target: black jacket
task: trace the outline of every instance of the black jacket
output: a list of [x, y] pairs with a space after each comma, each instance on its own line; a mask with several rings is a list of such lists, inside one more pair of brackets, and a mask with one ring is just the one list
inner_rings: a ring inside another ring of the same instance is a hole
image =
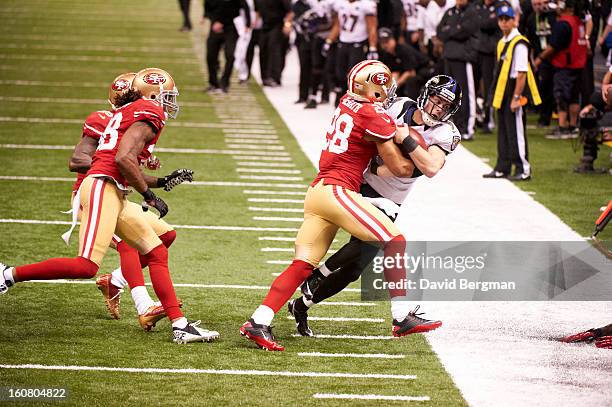
[[275, 28], [279, 28], [283, 26], [284, 19], [291, 9], [291, 2], [288, 0], [255, 0], [255, 10], [260, 14], [262, 21], [262, 30], [267, 31]]
[[220, 22], [226, 27], [233, 27], [233, 19], [239, 15], [239, 11], [241, 7], [241, 0], [205, 0], [204, 5], [204, 17], [210, 19], [211, 23]]
[[535, 12], [528, 17], [526, 21], [526, 36], [530, 42], [535, 56], [539, 55], [546, 47], [550, 42], [552, 34], [552, 28], [555, 24], [556, 18], [556, 13], [554, 12], [548, 12], [537, 16]]
[[476, 34], [477, 40], [475, 47], [479, 53], [490, 55], [495, 55], [497, 44], [502, 35], [497, 22], [497, 18], [496, 9], [501, 6], [502, 1], [495, 1], [487, 7], [483, 0], [479, 0], [475, 5], [479, 20], [479, 29]]
[[449, 60], [471, 62], [475, 62], [475, 49], [474, 44], [476, 40], [475, 35], [479, 27], [476, 9], [471, 3], [463, 9], [454, 7], [446, 11], [437, 28], [437, 37], [444, 43], [443, 58]]

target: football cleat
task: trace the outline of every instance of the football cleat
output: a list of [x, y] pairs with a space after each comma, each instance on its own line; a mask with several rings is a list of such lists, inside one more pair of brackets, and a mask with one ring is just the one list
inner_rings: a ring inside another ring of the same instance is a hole
[[300, 287], [302, 293], [307, 300], [312, 300], [314, 293], [321, 283], [325, 278], [325, 277], [316, 267], [313, 271], [309, 277], [304, 281]]
[[11, 267], [6, 265], [2, 263], [0, 263], [0, 295], [5, 294], [8, 290], [13, 284], [9, 281], [5, 279], [4, 275], [4, 271], [11, 268]]
[[283, 351], [286, 349], [277, 342], [272, 333], [272, 328], [271, 326], [256, 324], [252, 319], [250, 319], [240, 327], [240, 334], [250, 340], [256, 343], [258, 347], [267, 351]]
[[393, 320], [393, 336], [398, 337], [406, 336], [406, 335], [418, 333], [424, 333], [438, 328], [442, 325], [442, 321], [437, 321], [427, 320], [418, 316], [425, 313], [417, 313], [420, 307], [417, 305], [415, 309], [408, 314], [406, 318], [401, 321]]
[[612, 349], [612, 336], [603, 336], [601, 337], [596, 339], [595, 344], [598, 348]]
[[219, 333], [215, 331], [212, 331], [198, 327], [202, 321], [198, 320], [199, 321], [191, 321], [183, 328], [173, 327], [173, 341], [178, 344], [184, 344], [192, 342], [211, 342], [219, 338]]
[[589, 342], [589, 343], [596, 339], [597, 336], [594, 328], [586, 331], [560, 338], [559, 341], [566, 343], [570, 343]]
[[[151, 331], [152, 328], [155, 327], [156, 323], [168, 315], [166, 313], [160, 301], [156, 301], [158, 302], [154, 302], [154, 305], [148, 308], [146, 312], [138, 317], [141, 326], [146, 332]], [[181, 309], [183, 304], [179, 298], [178, 302]]]
[[111, 274], [105, 274], [100, 276], [96, 280], [96, 284], [98, 288], [102, 292], [108, 310], [110, 314], [113, 319], [120, 319], [120, 303], [121, 295], [124, 290], [115, 286], [111, 283]]
[[295, 302], [300, 298], [289, 301], [287, 305], [288, 311], [295, 319], [297, 332], [302, 336], [306, 336], [310, 337], [314, 335], [313, 331], [309, 328], [308, 321], [308, 316], [307, 312], [297, 310], [295, 306]]

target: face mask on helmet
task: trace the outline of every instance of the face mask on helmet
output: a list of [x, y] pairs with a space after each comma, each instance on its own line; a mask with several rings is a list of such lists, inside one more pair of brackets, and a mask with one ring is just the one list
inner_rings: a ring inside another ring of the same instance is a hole
[[177, 102], [177, 97], [179, 94], [178, 90], [175, 88], [172, 90], [162, 90], [159, 95], [159, 101], [163, 107], [168, 116], [175, 119], [178, 115], [180, 108]]
[[457, 112], [461, 104], [461, 90], [458, 84], [451, 77], [443, 75], [438, 75], [429, 80], [421, 92], [417, 100], [417, 105], [421, 113], [422, 118], [425, 124], [429, 126], [433, 126], [450, 120], [451, 116]]

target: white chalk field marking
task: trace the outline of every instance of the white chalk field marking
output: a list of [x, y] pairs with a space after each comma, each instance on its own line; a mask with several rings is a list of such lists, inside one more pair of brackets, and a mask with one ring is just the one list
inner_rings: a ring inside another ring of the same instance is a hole
[[[67, 98], [39, 97], [22, 97], [4, 96], [0, 96], [0, 101], [9, 101], [31, 103], [41, 103], [64, 104], [85, 104], [104, 105], [108, 103], [105, 99], [100, 99]], [[181, 107], [210, 107], [212, 103], [202, 102], [181, 102]], [[4, 69], [1, 65], [0, 69]]]
[[277, 163], [271, 162], [273, 163], [259, 162], [246, 162], [242, 161], [244, 162], [237, 162], [236, 164], [240, 166], [253, 167], [273, 167], [290, 168], [295, 167], [295, 163]]
[[262, 168], [237, 168], [236, 170], [237, 172], [252, 173], [259, 173], [280, 174], [300, 174], [301, 172], [302, 171], [298, 170], [276, 169]]
[[303, 204], [304, 200], [292, 199], [285, 199], [263, 198], [248, 198], [247, 201], [250, 202], [271, 203], [292, 203]]
[[278, 272], [274, 272], [270, 274], [275, 277], [276, 277], [280, 275], [282, 273]]
[[[37, 54], [0, 54], [0, 59], [5, 60], [24, 60], [47, 61], [61, 61], [84, 62], [122, 62], [139, 64], [142, 60], [139, 58], [116, 57], [104, 56], [94, 56], [72, 55]], [[159, 59], [155, 61], [160, 64], [176, 64], [197, 65], [199, 61], [195, 61], [190, 58], [177, 58], [175, 59]], [[79, 87], [78, 82], [75, 86]]]
[[232, 149], [255, 150], [264, 150], [277, 151], [281, 151], [286, 150], [284, 146], [261, 145], [245, 144], [227, 144], [227, 147]]
[[[279, 265], [289, 265], [293, 262], [289, 260], [269, 260], [265, 262], [268, 264]], [[276, 275], [280, 275], [280, 273], [279, 273]], [[274, 273], [273, 274], [274, 276]]]
[[296, 238], [292, 237], [271, 237], [261, 236], [257, 238], [259, 239], [257, 240], [264, 241], [279, 241], [294, 242]]
[[267, 212], [279, 212], [298, 213], [303, 213], [303, 208], [276, 208], [254, 207], [248, 207], [248, 210], [252, 211]]
[[[82, 43], [83, 39], [82, 37], [71, 37], [60, 35], [34, 34], [23, 34], [3, 33], [1, 36], [5, 38], [16, 39], [37, 40], [53, 42], [74, 41]], [[163, 43], [177, 46], [181, 46], [183, 42], [178, 42], [174, 39], [166, 38], [155, 38], [151, 37], [150, 43], [153, 45], [157, 45]], [[125, 37], [110, 37], [104, 36], [104, 40], [110, 43], [117, 43], [125, 44]]]
[[415, 380], [418, 376], [412, 375], [372, 374], [337, 373], [335, 372], [326, 373], [322, 372], [302, 372], [280, 371], [252, 370], [201, 369], [148, 368], [129, 368], [115, 367], [93, 366], [55, 365], [26, 364], [16, 365], [0, 364], [0, 369], [22, 369], [45, 370], [78, 371], [98, 371], [117, 372], [140, 373], [160, 373], [185, 374], [235, 375], [258, 376], [310, 377], [339, 378], [359, 378], [382, 379], [407, 380]]
[[[363, 318], [341, 317], [323, 317], [309, 316], [308, 319], [314, 321], [319, 321], [342, 322], [360, 322], [381, 323], [385, 323], [384, 319], [380, 318]], [[292, 316], [285, 317], [290, 320], [292, 320], [295, 318]], [[342, 291], [348, 290], [347, 288]], [[359, 289], [355, 291], [360, 291]]]
[[241, 179], [256, 180], [264, 180], [287, 181], [303, 181], [304, 179], [303, 177], [281, 176], [277, 176], [269, 175], [271, 176], [261, 175], [239, 175], [240, 180]]
[[[298, 232], [297, 228], [260, 227], [238, 226], [227, 226], [205, 225], [170, 225], [174, 228], [179, 229], [211, 230], [228, 231], [243, 231], [266, 232]], [[71, 225], [70, 221], [39, 220], [25, 219], [0, 219], [0, 223], [23, 224], [57, 225]]]
[[[33, 44], [1, 43], [0, 48], [15, 49], [28, 49], [51, 50], [98, 51], [105, 51], [116, 52], [118, 47], [103, 45], [89, 45], [85, 46], [81, 45], [40, 44]], [[193, 52], [191, 48], [171, 47], [159, 47], [137, 46], [121, 46], [121, 52], [134, 52], [159, 53], [190, 54]]]
[[231, 119], [221, 119], [222, 124], [223, 123], [238, 124], [269, 124], [271, 123], [267, 120], [260, 119], [254, 120]]
[[374, 400], [397, 401], [431, 401], [430, 397], [426, 396], [390, 396], [386, 395], [364, 394], [346, 394], [324, 393], [316, 393], [311, 397], [319, 399], [343, 399], [366, 400]]
[[375, 303], [362, 302], [332, 301], [324, 301], [322, 302], [317, 304], [317, 306], [339, 306], [360, 307], [372, 307], [378, 305]]
[[291, 222], [303, 222], [303, 218], [295, 218], [275, 217], [254, 217], [251, 219], [255, 220], [264, 221], [272, 221]]
[[[195, 181], [182, 184], [185, 186], [224, 186], [247, 187], [271, 187], [294, 188], [304, 188], [305, 186], [301, 184], [286, 184], [264, 183], [229, 182], [225, 181]], [[74, 182], [76, 178], [54, 177], [16, 176], [0, 176], [0, 180], [19, 181], [33, 181], [56, 182]]]
[[280, 145], [280, 140], [268, 139], [257, 139], [235, 138], [231, 138], [225, 137], [226, 144], [227, 143], [236, 143], [255, 144], [276, 145]]
[[237, 155], [233, 157], [236, 160], [243, 160], [247, 159], [253, 161], [270, 161], [274, 162], [283, 161], [283, 162], [292, 161], [292, 159], [288, 153], [284, 154], [277, 153], [279, 154], [268, 155], [266, 156], [254, 156], [254, 155], [247, 157]]
[[301, 196], [305, 196], [306, 192], [296, 191], [280, 191], [258, 190], [243, 190], [244, 195], [245, 194], [256, 195], [286, 195]]
[[[242, 129], [237, 131], [241, 134], [252, 134], [269, 135], [273, 134], [275, 135], [277, 134], [275, 129], [266, 130], [264, 129]], [[223, 129], [224, 134], [225, 133], [232, 133], [236, 134], [237, 130], [233, 129]]]
[[[336, 335], [320, 334], [316, 334], [312, 337], [319, 339], [340, 339], [363, 340], [386, 340], [399, 339], [392, 336], [375, 336], [343, 335]], [[292, 334], [292, 337], [296, 337], [301, 338], [302, 336], [298, 334]]]
[[265, 247], [260, 249], [261, 252], [293, 252], [296, 250], [293, 248], [277, 248], [269, 247]]
[[262, 134], [242, 133], [229, 133], [224, 135], [227, 138], [233, 138], [239, 140], [241, 140], [247, 138], [255, 139], [268, 140], [279, 140], [278, 135], [274, 134]]
[[362, 358], [385, 359], [404, 359], [406, 355], [388, 354], [367, 354], [345, 353], [331, 353], [309, 352], [299, 352], [297, 356], [304, 357], [315, 357], [350, 358]]

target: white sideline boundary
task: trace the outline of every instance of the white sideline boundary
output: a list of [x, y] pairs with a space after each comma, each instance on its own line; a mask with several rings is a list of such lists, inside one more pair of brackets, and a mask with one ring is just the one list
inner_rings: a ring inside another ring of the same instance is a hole
[[432, 400], [427, 396], [390, 396], [386, 395], [364, 394], [347, 394], [325, 393], [316, 393], [311, 397], [318, 399], [335, 399], [358, 400], [369, 400], [392, 401], [422, 401], [424, 402]]
[[76, 371], [93, 371], [116, 372], [139, 373], [190, 374], [225, 375], [254, 376], [304, 377], [319, 378], [350, 378], [373, 379], [406, 380], [413, 380], [417, 379], [417, 375], [369, 374], [345, 373], [329, 372], [331, 373], [319, 372], [302, 372], [280, 371], [252, 370], [208, 369], [184, 369], [162, 368], [139, 368], [117, 367], [93, 366], [57, 365], [27, 364], [16, 365], [6, 364], [0, 364], [0, 369], [20, 369], [43, 370]]
[[347, 353], [331, 353], [309, 352], [299, 352], [297, 356], [304, 357], [319, 357], [342, 358], [362, 358], [385, 359], [404, 359], [406, 355], [396, 354], [369, 354]]
[[[444, 328], [426, 338], [470, 406], [477, 407], [530, 405], [536, 403], [540, 407], [583, 404], [612, 405], [612, 395], [600, 390], [612, 387], [612, 374], [601, 374], [603, 365], [612, 366], [612, 352], [602, 352], [587, 346], [569, 346], [551, 342], [547, 338], [553, 335], [561, 336], [593, 326], [600, 326], [610, 322], [611, 302], [595, 307], [589, 302], [553, 303], [454, 303], [449, 308], [448, 303], [427, 302], [427, 313], [445, 322]], [[570, 241], [583, 240], [580, 236], [545, 207], [507, 180], [484, 180], [481, 175], [491, 171], [491, 167], [460, 145], [448, 158], [444, 168], [434, 179], [420, 179], [402, 207], [396, 223], [409, 241], [490, 241], [492, 237], [507, 241]], [[314, 166], [317, 166], [322, 140], [335, 109], [330, 105], [320, 105], [308, 112], [289, 103], [296, 98], [299, 69], [296, 52], [292, 50], [287, 57], [282, 87], [262, 89], [279, 113]], [[453, 202], [453, 216], [439, 216], [448, 212], [448, 202]], [[534, 177], [538, 176], [537, 161], [534, 165]], [[580, 323], [576, 322], [575, 315], [580, 315]], [[485, 333], [481, 327], [488, 326]]]

